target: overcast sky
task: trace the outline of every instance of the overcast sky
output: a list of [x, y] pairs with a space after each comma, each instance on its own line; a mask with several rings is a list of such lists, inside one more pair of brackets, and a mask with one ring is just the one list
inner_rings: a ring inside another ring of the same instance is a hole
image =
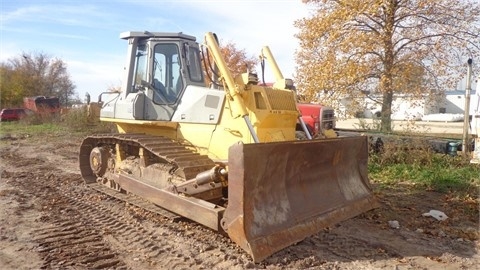
[[268, 45], [275, 57], [285, 77], [293, 77], [295, 66], [294, 55], [299, 43], [294, 35], [298, 31], [293, 25], [295, 20], [308, 16], [308, 7], [299, 0], [133, 0], [0, 0], [1, 19], [0, 48], [0, 58], [2, 62], [25, 53], [44, 53], [61, 59], [67, 63], [69, 72], [81, 100], [88, 91], [93, 99], [109, 87], [121, 85], [126, 56], [127, 42], [118, 37], [121, 32], [132, 31], [182, 32], [197, 37], [197, 41], [203, 41], [204, 32], [215, 32], [221, 41], [235, 43], [238, 49], [244, 49], [250, 56], [258, 56], [262, 46]]

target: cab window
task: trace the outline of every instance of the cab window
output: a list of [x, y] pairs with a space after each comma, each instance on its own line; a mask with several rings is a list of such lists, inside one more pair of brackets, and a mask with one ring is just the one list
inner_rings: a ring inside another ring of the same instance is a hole
[[177, 45], [172, 43], [173, 44], [159, 44], [155, 45], [154, 51], [153, 74], [153, 79], [152, 84], [155, 90], [153, 101], [158, 104], [170, 104], [175, 103], [183, 89], [183, 82], [181, 78], [181, 74], [180, 65], [181, 67], [179, 50]]
[[188, 71], [190, 80], [196, 82], [203, 82], [203, 75], [199, 52], [198, 48], [193, 47], [189, 47], [187, 58], [188, 56], [188, 61], [187, 66], [188, 64]]

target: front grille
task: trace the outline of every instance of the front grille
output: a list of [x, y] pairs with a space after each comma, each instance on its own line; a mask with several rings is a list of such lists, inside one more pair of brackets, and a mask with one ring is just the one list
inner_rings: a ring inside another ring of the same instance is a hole
[[333, 109], [322, 109], [322, 118], [321, 129], [323, 130], [335, 128], [335, 114]]
[[265, 88], [265, 92], [266, 94], [272, 110], [280, 110], [297, 111], [297, 110], [294, 93], [291, 91], [277, 90]]

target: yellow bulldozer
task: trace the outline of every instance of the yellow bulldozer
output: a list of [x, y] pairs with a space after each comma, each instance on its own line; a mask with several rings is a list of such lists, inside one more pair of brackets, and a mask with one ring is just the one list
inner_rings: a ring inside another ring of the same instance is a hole
[[[295, 125], [301, 118], [296, 102], [295, 92], [291, 90], [291, 80], [283, 79], [275, 62], [277, 81], [270, 87], [259, 84], [256, 74], [249, 72], [234, 77], [224, 61], [215, 33], [206, 33], [204, 43], [198, 44], [195, 37], [181, 33], [131, 31], [120, 34], [121, 38], [128, 41], [128, 53], [125, 75], [120, 92], [107, 92], [99, 95], [100, 121], [115, 123], [119, 133], [91, 135], [85, 138], [80, 147], [79, 162], [81, 173], [86, 183], [137, 195], [160, 207], [227, 235], [257, 262], [329, 226], [372, 209], [376, 204], [367, 175], [368, 149], [367, 137], [362, 136], [333, 138], [318, 140], [295, 140]], [[211, 85], [207, 86], [205, 76], [211, 76]]]

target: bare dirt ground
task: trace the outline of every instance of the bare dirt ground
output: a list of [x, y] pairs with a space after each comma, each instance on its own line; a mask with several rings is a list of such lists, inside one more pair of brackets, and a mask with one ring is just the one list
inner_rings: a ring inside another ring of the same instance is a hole
[[[0, 142], [1, 171], [0, 188], [0, 269], [273, 269], [480, 269], [478, 192], [468, 199], [429, 191], [417, 191], [408, 186], [386, 189], [374, 188], [382, 207], [331, 227], [275, 254], [255, 265], [245, 253], [226, 237], [185, 219], [170, 219], [141, 209], [98, 192], [85, 185], [79, 173], [77, 157], [82, 136], [69, 134], [50, 134], [46, 136], [4, 136]], [[421, 215], [433, 209], [443, 211], [449, 218], [443, 221]], [[392, 228], [388, 222], [397, 220], [400, 228]]]

